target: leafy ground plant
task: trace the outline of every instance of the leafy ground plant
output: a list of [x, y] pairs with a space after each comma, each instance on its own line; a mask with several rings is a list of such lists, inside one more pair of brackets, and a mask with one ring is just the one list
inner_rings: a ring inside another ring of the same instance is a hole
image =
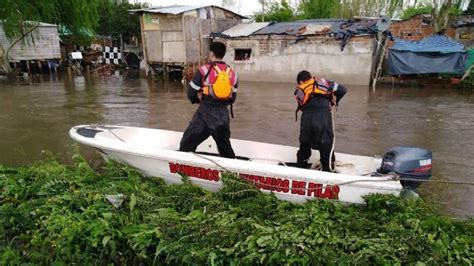
[[279, 264], [303, 265], [310, 264], [427, 264], [431, 265], [444, 264], [471, 265], [474, 260], [474, 220], [458, 220], [441, 216], [422, 200], [404, 200], [390, 196], [372, 195], [367, 197], [364, 205], [346, 205], [326, 200], [315, 200], [303, 205], [296, 205], [276, 199], [273, 195], [263, 194], [244, 181], [228, 173], [223, 174], [224, 189], [214, 195], [194, 186], [184, 177], [182, 185], [165, 185], [160, 178], [147, 178], [130, 168], [111, 162], [101, 171], [93, 171], [82, 157], [76, 156], [74, 166], [63, 165], [51, 158], [28, 167], [12, 168], [0, 165], [0, 264], [104, 264], [199, 264], [222, 265]]

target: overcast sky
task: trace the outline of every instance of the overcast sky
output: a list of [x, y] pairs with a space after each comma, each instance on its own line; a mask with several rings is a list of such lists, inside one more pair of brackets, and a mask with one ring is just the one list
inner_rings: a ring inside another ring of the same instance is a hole
[[240, 14], [245, 15], [251, 15], [261, 9], [261, 5], [258, 2], [258, 0], [229, 0], [223, 2], [232, 3], [228, 5], [222, 5], [223, 1], [221, 0], [137, 0], [140, 2], [145, 2], [150, 4], [153, 6], [166, 6], [178, 4], [181, 5], [199, 5], [203, 4], [210, 5], [217, 5], [222, 6]]

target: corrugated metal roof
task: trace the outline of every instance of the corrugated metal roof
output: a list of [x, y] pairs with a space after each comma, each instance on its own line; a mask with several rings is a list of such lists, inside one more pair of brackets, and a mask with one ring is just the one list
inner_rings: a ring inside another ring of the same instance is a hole
[[[43, 22], [31, 21], [25, 21], [26, 24], [31, 25], [37, 25], [41, 27], [57, 27], [57, 25]], [[3, 24], [3, 20], [0, 20], [0, 24]]]
[[319, 24], [335, 24], [346, 23], [350, 20], [344, 19], [308, 19], [304, 20], [298, 20], [294, 22], [297, 23], [302, 23]]
[[39, 26], [44, 27], [57, 27], [57, 25], [48, 23], [40, 22], [39, 21]]
[[271, 23], [269, 22], [261, 22], [257, 23], [246, 23], [237, 25], [221, 33], [224, 35], [230, 37], [237, 37], [248, 36], [261, 29], [269, 25]]
[[323, 33], [332, 32], [332, 26], [334, 25], [328, 24], [309, 24], [303, 29], [302, 30], [301, 35], [310, 35], [314, 34]]
[[130, 13], [143, 13], [141, 12], [154, 13], [169, 14], [176, 15], [181, 14], [189, 11], [196, 10], [201, 8], [210, 7], [214, 7], [230, 12], [239, 16], [243, 18], [245, 18], [245, 16], [243, 16], [230, 10], [224, 8], [219, 6], [213, 5], [173, 5], [171, 6], [163, 6], [147, 8], [139, 9], [129, 10]]
[[184, 5], [173, 5], [171, 6], [162, 6], [146, 8], [141, 9], [129, 10], [129, 12], [136, 13], [141, 12], [156, 13], [171, 14], [175, 15], [202, 8], [207, 6], [205, 5], [194, 5], [190, 6]]
[[460, 16], [456, 18], [452, 24], [453, 26], [457, 28], [457, 27], [470, 26], [474, 25], [474, 16], [470, 15], [466, 15], [468, 16]]
[[297, 35], [305, 35], [321, 33], [334, 31], [340, 28], [340, 25], [348, 22], [348, 20], [334, 19], [318, 19], [316, 20], [304, 20], [292, 22], [288, 22], [274, 23], [254, 33], [254, 35], [278, 34]]

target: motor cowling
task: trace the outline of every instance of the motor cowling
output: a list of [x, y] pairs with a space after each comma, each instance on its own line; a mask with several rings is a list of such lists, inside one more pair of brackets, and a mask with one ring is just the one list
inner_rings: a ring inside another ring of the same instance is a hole
[[401, 179], [405, 178], [421, 180], [419, 181], [413, 181], [401, 180], [401, 183], [404, 188], [417, 189], [422, 184], [422, 180], [427, 180], [431, 178], [432, 174], [432, 152], [429, 150], [421, 148], [400, 146], [392, 147], [388, 152], [386, 152], [383, 158], [381, 167], [376, 171], [382, 174], [387, 174], [391, 172], [394, 172], [399, 175]]

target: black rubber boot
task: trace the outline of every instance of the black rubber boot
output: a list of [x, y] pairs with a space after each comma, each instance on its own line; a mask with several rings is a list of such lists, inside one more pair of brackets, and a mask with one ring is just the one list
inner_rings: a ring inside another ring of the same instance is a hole
[[298, 160], [296, 164], [296, 167], [301, 168], [307, 169], [308, 168], [308, 164], [307, 160], [301, 161], [303, 160]]

